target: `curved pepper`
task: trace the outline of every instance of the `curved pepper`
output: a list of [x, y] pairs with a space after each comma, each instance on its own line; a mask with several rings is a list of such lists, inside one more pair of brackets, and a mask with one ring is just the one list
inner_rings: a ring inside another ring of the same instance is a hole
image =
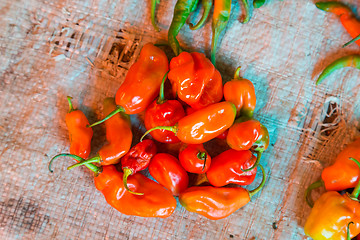
[[[333, 13], [340, 17], [340, 20], [343, 26], [350, 35], [353, 38], [357, 37], [360, 33], [360, 22], [353, 13], [349, 7], [344, 4], [340, 2], [335, 2], [331, 1], [329, 2], [317, 2], [316, 5], [317, 8], [324, 11]], [[356, 42], [360, 47], [360, 41], [356, 41]]]
[[120, 112], [124, 112], [127, 114], [136, 114], [142, 112], [149, 106], [159, 93], [159, 92], [163, 77], [168, 70], [168, 59], [164, 52], [159, 48], [150, 43], [146, 43], [143, 47], [140, 53], [139, 59], [132, 65], [128, 71], [124, 81], [118, 90], [115, 99], [117, 105], [116, 109], [103, 119], [89, 126], [92, 127], [105, 121]]
[[200, 100], [206, 86], [214, 75], [215, 71], [215, 68], [211, 62], [204, 54], [195, 52], [193, 53], [183, 52], [178, 56], [171, 59], [170, 66], [170, 70], [168, 76], [172, 86], [174, 94], [176, 94], [183, 101], [189, 105], [197, 104]]
[[[159, 98], [152, 103], [146, 110], [144, 119], [144, 123], [147, 130], [159, 126], [171, 126], [178, 122], [182, 118], [186, 115], [182, 105], [179, 101], [175, 100], [166, 100], [164, 96], [164, 83], [166, 79], [166, 75], [165, 74], [160, 90]], [[168, 131], [164, 130], [156, 130], [151, 132], [151, 136], [156, 140], [163, 143], [176, 143], [180, 141], [173, 132]]]
[[238, 67], [235, 72], [234, 77], [231, 81], [225, 83], [224, 88], [224, 96], [225, 100], [234, 103], [237, 109], [238, 115], [252, 117], [256, 106], [256, 100], [255, 89], [253, 83], [249, 80], [240, 77], [240, 71], [241, 67]]
[[256, 193], [260, 191], [266, 182], [266, 178], [263, 167], [259, 165], [263, 175], [263, 178], [261, 183], [258, 187], [251, 191], [245, 189], [240, 187], [233, 187], [235, 188], [225, 187], [221, 188], [210, 186], [201, 186], [191, 187], [186, 190], [180, 194], [179, 199], [182, 206], [187, 210], [191, 212], [195, 212], [202, 215], [211, 220], [216, 220], [224, 218], [228, 216], [247, 204]]
[[212, 22], [212, 34], [211, 55], [211, 60], [215, 67], [216, 63], [216, 52], [218, 39], [221, 33], [225, 28], [228, 22], [230, 17], [231, 7], [231, 0], [214, 0], [214, 10]]
[[[335, 191], [330, 191], [323, 194], [320, 197], [315, 203], [307, 220], [304, 227], [305, 234], [311, 237], [315, 240], [334, 239], [344, 240], [348, 239], [348, 233], [352, 238], [360, 233], [360, 204], [358, 199], [360, 191], [360, 181], [356, 186], [351, 195], [347, 194], [342, 195]], [[359, 172], [360, 163], [356, 160], [352, 159], [353, 163], [358, 165], [357, 169]], [[349, 223], [353, 221], [353, 225]]]
[[340, 58], [336, 60], [326, 67], [323, 71], [318, 78], [316, 82], [316, 85], [318, 85], [323, 82], [324, 79], [332, 73], [337, 70], [346, 67], [351, 67], [355, 68], [360, 69], [360, 55], [354, 54], [356, 55], [351, 55]]
[[155, 15], [156, 5], [160, 3], [160, 0], [151, 0], [151, 22], [153, 26], [156, 31], [160, 31], [160, 30], [157, 25], [155, 19]]
[[234, 121], [236, 114], [236, 110], [234, 104], [227, 102], [221, 102], [210, 105], [191, 114], [186, 116], [178, 121], [178, 123], [173, 126], [162, 126], [156, 127], [147, 131], [142, 137], [142, 138], [149, 133], [154, 130], [163, 129], [174, 132], [181, 142], [189, 144], [197, 144], [206, 142], [216, 137], [227, 129], [230, 128]]
[[149, 165], [151, 160], [155, 155], [157, 153], [157, 149], [155, 143], [151, 140], [147, 139], [137, 144], [131, 148], [125, 156], [121, 158], [121, 164], [123, 172], [124, 172], [123, 179], [125, 189], [129, 191], [130, 193], [138, 195], [143, 195], [143, 193], [136, 193], [132, 191], [128, 188], [127, 181], [128, 177], [142, 170], [146, 169]]
[[232, 183], [240, 185], [247, 185], [251, 184], [254, 180], [257, 172], [255, 167], [249, 171], [244, 171], [244, 169], [248, 169], [255, 165], [256, 158], [249, 150], [239, 151], [231, 149], [223, 152], [217, 156], [212, 159], [212, 162], [210, 167], [206, 173], [206, 175], [211, 185], [218, 187], [224, 186], [228, 184]]
[[249, 22], [253, 14], [253, 0], [241, 0], [243, 4], [245, 12], [244, 16], [240, 21], [241, 23], [245, 23], [244, 24]]
[[199, 0], [178, 0], [174, 8], [174, 12], [172, 21], [168, 31], [168, 42], [174, 53], [177, 57], [182, 51], [180, 45], [177, 39], [176, 38], [186, 21], [190, 14], [192, 12], [196, 9], [198, 1]]
[[210, 12], [212, 6], [213, 0], [202, 0], [202, 4], [203, 8], [204, 9], [203, 14], [201, 18], [198, 23], [194, 25], [195, 24], [189, 23], [189, 28], [192, 30], [196, 30], [200, 28], [204, 25], [207, 18]]
[[170, 154], [164, 153], [160, 153], [155, 155], [150, 164], [148, 168], [151, 176], [158, 182], [163, 186], [169, 190], [170, 190], [173, 195], [177, 196], [187, 188], [189, 183], [189, 178], [187, 173], [180, 163], [178, 159]]
[[200, 174], [201, 173], [205, 173], [209, 168], [211, 164], [211, 157], [205, 149], [203, 145], [204, 144], [189, 144], [184, 148], [180, 150], [179, 155], [179, 159], [181, 164], [187, 172]]

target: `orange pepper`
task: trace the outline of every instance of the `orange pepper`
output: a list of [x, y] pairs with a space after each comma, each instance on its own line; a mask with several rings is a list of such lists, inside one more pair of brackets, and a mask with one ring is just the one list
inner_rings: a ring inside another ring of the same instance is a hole
[[252, 117], [254, 110], [256, 106], [256, 99], [255, 90], [254, 86], [250, 80], [244, 79], [240, 77], [240, 67], [238, 67], [234, 75], [234, 79], [224, 84], [224, 97], [226, 101], [229, 101], [235, 104], [237, 111], [237, 115]]
[[247, 204], [249, 203], [253, 195], [260, 191], [265, 184], [266, 178], [263, 167], [260, 165], [258, 166], [262, 169], [263, 177], [261, 184], [255, 189], [250, 191], [240, 187], [221, 187], [221, 188], [210, 186], [199, 186], [191, 187], [186, 190], [180, 194], [179, 199], [182, 206], [187, 210], [191, 212], [195, 212], [204, 216], [212, 220], [216, 220], [224, 218], [228, 216]]
[[241, 118], [237, 119], [233, 125], [229, 128], [229, 131], [226, 140], [228, 144], [231, 148], [239, 151], [242, 150], [249, 150], [259, 138], [261, 130], [261, 123], [258, 121], [254, 119], [248, 119], [246, 116], [245, 118]]

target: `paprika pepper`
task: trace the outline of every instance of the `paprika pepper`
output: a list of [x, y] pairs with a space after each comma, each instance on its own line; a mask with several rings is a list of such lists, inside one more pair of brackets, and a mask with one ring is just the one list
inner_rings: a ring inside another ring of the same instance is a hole
[[193, 173], [197, 173], [199, 174], [204, 173], [209, 169], [211, 162], [211, 157], [205, 149], [203, 145], [204, 144], [190, 144], [180, 150], [179, 155], [179, 159], [181, 164], [187, 172]]
[[207, 18], [210, 12], [212, 6], [213, 0], [202, 0], [203, 12], [203, 14], [201, 18], [198, 23], [194, 25], [195, 24], [189, 23], [189, 28], [192, 30], [196, 30], [200, 28], [204, 25]]
[[[360, 183], [359, 181], [351, 194], [346, 194], [342, 195], [335, 191], [329, 191], [321, 195], [319, 199], [315, 203], [307, 220], [304, 227], [305, 234], [311, 237], [315, 240], [332, 239], [336, 239], [343, 240], [348, 239], [357, 235], [360, 233], [360, 204], [358, 199], [360, 191]], [[358, 167], [359, 172], [360, 163], [356, 159], [350, 158]], [[353, 221], [353, 225], [349, 223]]]
[[170, 154], [164, 153], [159, 153], [154, 156], [148, 168], [151, 176], [158, 182], [167, 189], [171, 191], [174, 196], [177, 196], [187, 188], [189, 183], [189, 178], [187, 173], [180, 163], [178, 159]]
[[142, 48], [139, 59], [131, 66], [126, 76], [124, 81], [118, 90], [115, 99], [117, 105], [116, 109], [103, 119], [89, 126], [92, 127], [105, 121], [120, 112], [124, 112], [127, 114], [136, 114], [145, 110], [156, 97], [159, 93], [160, 87], [163, 77], [169, 68], [168, 59], [165, 53], [159, 48], [150, 43], [146, 43]]
[[191, 144], [197, 144], [206, 142], [214, 138], [223, 132], [227, 129], [233, 124], [236, 114], [236, 109], [233, 103], [227, 102], [221, 102], [210, 105], [191, 114], [186, 116], [178, 121], [174, 126], [161, 126], [153, 128], [149, 130], [143, 135], [141, 139], [146, 135], [152, 131], [159, 129], [163, 129], [174, 132], [181, 142]]
[[[152, 103], [146, 110], [144, 119], [144, 123], [147, 130], [157, 126], [171, 126], [178, 122], [182, 118], [186, 115], [182, 105], [179, 101], [175, 100], [166, 100], [164, 96], [164, 85], [166, 78], [166, 74], [161, 85], [160, 91], [159, 98]], [[164, 130], [156, 130], [151, 132], [151, 136], [156, 140], [163, 143], [176, 143], [180, 141], [173, 132], [168, 131]]]
[[221, 187], [226, 185], [232, 183], [240, 185], [247, 185], [251, 184], [254, 180], [257, 172], [255, 167], [249, 171], [244, 171], [244, 169], [248, 169], [252, 167], [255, 163], [257, 158], [248, 150], [238, 151], [230, 149], [223, 152], [217, 156], [213, 158], [210, 167], [206, 173], [207, 178], [211, 185], [217, 187]]
[[[340, 2], [331, 1], [329, 2], [317, 2], [316, 5], [317, 8], [324, 11], [333, 13], [339, 16], [341, 22], [343, 26], [350, 35], [353, 38], [357, 37], [360, 33], [360, 22], [353, 13], [349, 7], [344, 4]], [[360, 47], [360, 41], [356, 41], [356, 42]]]
[[155, 143], [151, 140], [147, 139], [137, 144], [129, 150], [126, 155], [121, 158], [121, 163], [122, 169], [124, 173], [123, 178], [124, 186], [126, 190], [133, 194], [139, 195], [143, 195], [143, 193], [136, 193], [132, 191], [128, 188], [127, 181], [128, 177], [140, 171], [145, 169], [149, 166], [151, 159], [156, 155], [157, 149]]
[[220, 188], [211, 186], [199, 186], [191, 187], [186, 190], [180, 194], [179, 199], [182, 206], [187, 210], [191, 212], [195, 212], [204, 216], [209, 219], [214, 220], [225, 218], [250, 202], [251, 198], [258, 192], [262, 189], [265, 184], [266, 180], [266, 176], [263, 167], [259, 165], [263, 175], [262, 181], [258, 187], [251, 191], [245, 189], [240, 187], [224, 187]]
[[325, 78], [335, 71], [339, 69], [341, 69], [345, 67], [351, 67], [355, 68], [360, 69], [360, 55], [355, 54], [353, 55], [346, 56], [338, 59], [333, 62], [324, 69], [318, 78], [316, 82], [316, 85], [318, 85], [322, 83]]
[[256, 106], [256, 99], [255, 90], [254, 86], [251, 81], [240, 77], [240, 71], [241, 67], [238, 67], [235, 72], [234, 77], [231, 81], [225, 83], [224, 88], [224, 96], [225, 100], [234, 103], [237, 109], [237, 114], [241, 116], [245, 116], [252, 117]]

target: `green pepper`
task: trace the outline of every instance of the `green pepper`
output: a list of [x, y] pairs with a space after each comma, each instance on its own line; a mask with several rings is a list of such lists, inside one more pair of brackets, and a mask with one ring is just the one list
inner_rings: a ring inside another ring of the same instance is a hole
[[155, 13], [156, 5], [160, 3], [160, 0], [151, 0], [151, 22], [156, 31], [160, 31], [160, 30], [156, 24], [155, 19]]
[[253, 0], [241, 0], [244, 6], [245, 11], [245, 15], [244, 16], [240, 21], [241, 23], [245, 23], [249, 22], [252, 16], [253, 12]]
[[204, 9], [203, 14], [201, 18], [197, 24], [195, 25], [194, 25], [191, 23], [189, 23], [189, 28], [192, 30], [196, 30], [202, 27], [205, 23], [206, 19], [207, 19], [212, 6], [212, 0], [202, 0], [202, 4], [203, 8]]

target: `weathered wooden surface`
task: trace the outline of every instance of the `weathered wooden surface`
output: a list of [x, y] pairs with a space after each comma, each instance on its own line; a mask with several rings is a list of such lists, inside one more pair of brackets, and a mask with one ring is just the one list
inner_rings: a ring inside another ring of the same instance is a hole
[[[163, 30], [159, 33], [155, 32], [150, 24], [150, 1], [111, 0], [55, 1], [20, 1], [1, 0], [0, 5], [0, 104], [1, 108], [0, 119], [0, 239], [305, 239], [303, 228], [309, 209], [303, 199], [304, 189], [312, 182], [318, 179], [324, 166], [331, 164], [339, 151], [358, 134], [360, 72], [353, 69], [344, 70], [331, 75], [321, 86], [315, 87], [314, 81], [322, 69], [335, 58], [352, 53], [360, 53], [360, 47], [355, 44], [342, 50], [341, 45], [350, 39], [335, 16], [316, 9], [313, 2], [308, 0], [291, 0], [277, 1], [256, 10], [250, 23], [243, 25], [238, 22], [241, 9], [238, 2], [234, 1], [231, 19], [218, 51], [218, 66], [225, 80], [229, 80], [236, 67], [242, 65], [243, 77], [253, 80], [258, 100], [256, 116], [270, 130], [272, 144], [263, 156], [262, 162], [270, 176], [266, 186], [247, 206], [224, 220], [211, 221], [199, 215], [186, 212], [180, 205], [171, 217], [164, 219], [142, 218], [122, 215], [107, 205], [104, 198], [94, 187], [91, 174], [83, 167], [70, 172], [65, 170], [71, 160], [61, 159], [54, 164], [55, 172], [51, 175], [46, 168], [51, 157], [60, 152], [67, 152], [69, 143], [64, 118], [68, 108], [66, 98], [67, 94], [74, 97], [74, 105], [85, 112], [92, 123], [101, 115], [101, 102], [105, 97], [114, 95], [129, 67], [136, 59], [143, 44], [149, 41], [158, 42], [166, 40], [166, 29], [170, 23], [175, 0], [160, 2], [157, 18]], [[182, 45], [188, 50], [205, 52], [209, 57], [211, 38], [211, 24], [209, 20], [207, 26], [193, 33], [185, 26], [180, 35]], [[93, 154], [98, 150], [104, 140], [103, 128], [99, 127], [94, 131]], [[331, 110], [329, 123], [324, 122], [330, 104]], [[360, 5], [356, 0], [343, 0], [353, 6]]]

